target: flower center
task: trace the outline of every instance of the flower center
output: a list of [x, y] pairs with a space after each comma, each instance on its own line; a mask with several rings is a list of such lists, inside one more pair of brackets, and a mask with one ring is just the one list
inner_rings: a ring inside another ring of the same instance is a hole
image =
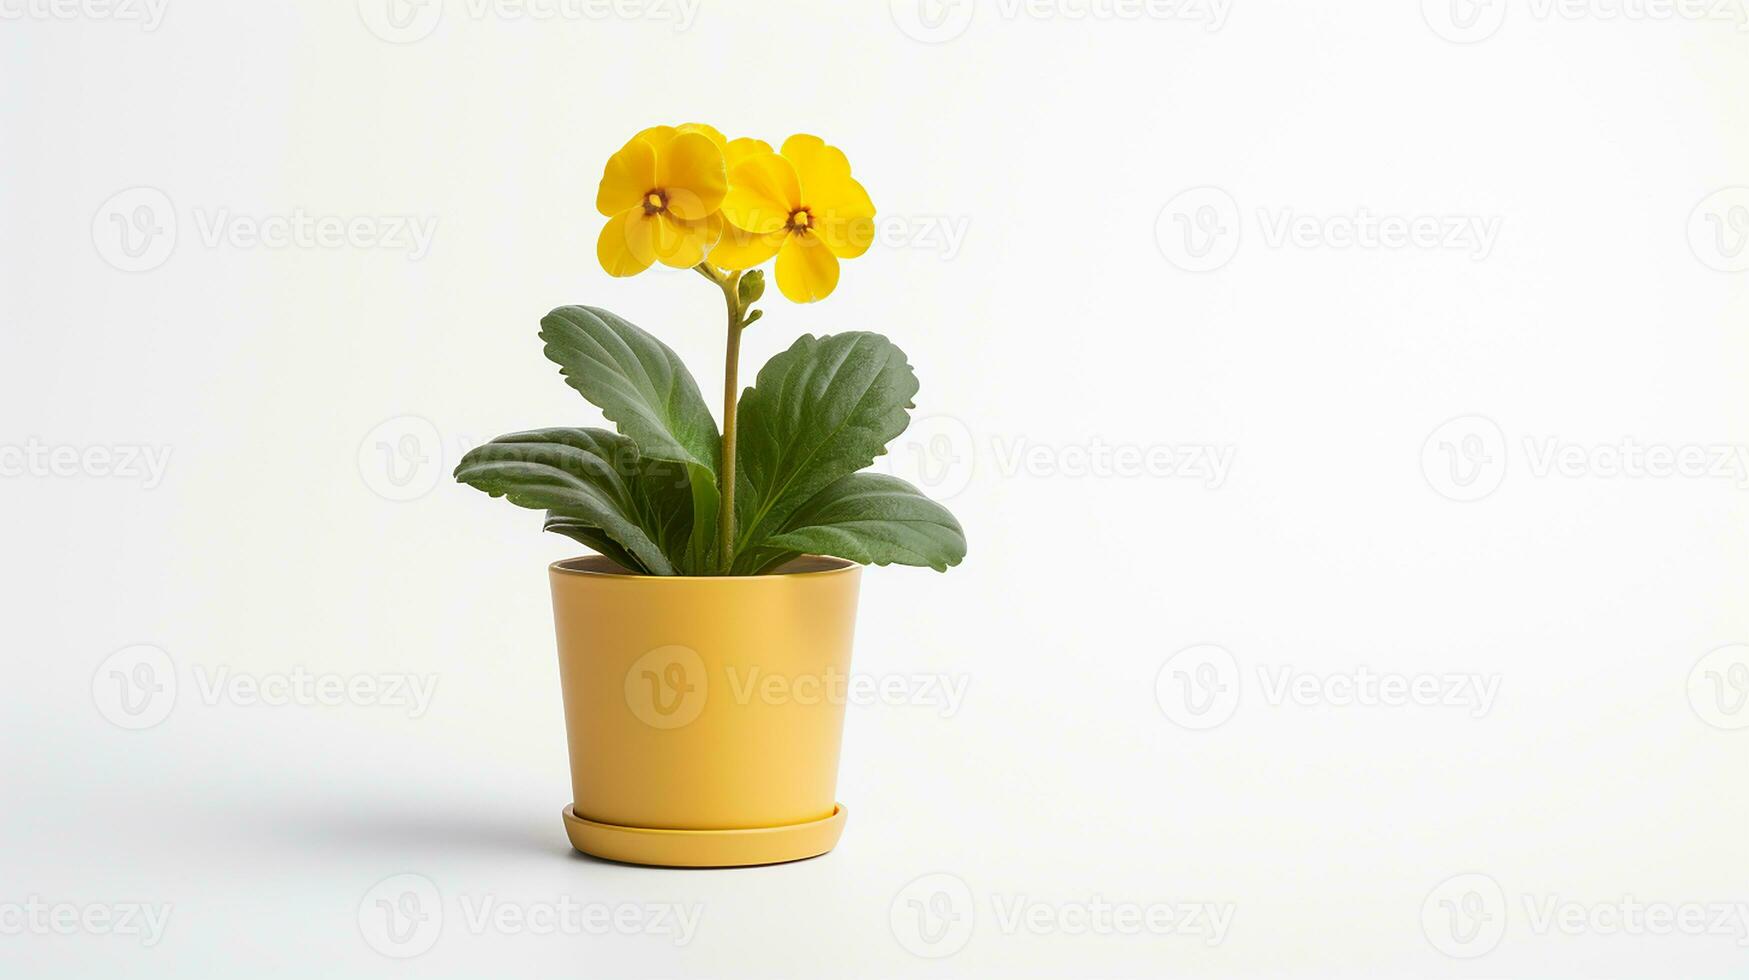
[[811, 215], [805, 207], [792, 212], [789, 218], [789, 227], [794, 230], [801, 231], [808, 230], [811, 226]]
[[647, 214], [655, 214], [665, 211], [667, 206], [665, 195], [659, 191], [652, 191], [647, 194], [643, 204], [643, 208]]

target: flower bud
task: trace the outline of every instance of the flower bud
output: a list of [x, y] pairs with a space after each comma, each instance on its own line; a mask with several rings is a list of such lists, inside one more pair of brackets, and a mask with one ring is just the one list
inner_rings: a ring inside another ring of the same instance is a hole
[[738, 289], [739, 302], [744, 307], [748, 306], [760, 299], [763, 294], [765, 286], [764, 274], [761, 270], [754, 269], [745, 273], [739, 282]]

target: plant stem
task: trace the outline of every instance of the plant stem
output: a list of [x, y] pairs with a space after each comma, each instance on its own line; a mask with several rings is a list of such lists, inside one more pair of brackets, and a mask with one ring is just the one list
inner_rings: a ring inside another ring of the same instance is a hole
[[739, 298], [740, 271], [720, 273], [704, 262], [697, 269], [722, 289], [727, 307], [727, 333], [724, 374], [723, 417], [718, 519], [718, 565], [720, 573], [727, 574], [733, 563], [736, 465], [736, 431], [738, 384], [738, 362], [741, 333], [745, 326], [745, 313]]

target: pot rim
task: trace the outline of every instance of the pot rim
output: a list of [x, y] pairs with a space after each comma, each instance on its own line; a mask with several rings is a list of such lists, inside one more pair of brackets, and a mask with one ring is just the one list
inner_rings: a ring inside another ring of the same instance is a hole
[[[807, 578], [840, 575], [863, 567], [860, 563], [832, 556], [804, 555], [794, 560], [826, 563], [828, 567], [811, 568], [790, 572], [779, 571], [760, 575], [651, 575], [628, 572], [604, 555], [584, 555], [553, 562], [548, 566], [551, 573], [586, 578], [681, 583], [720, 582], [750, 582], [764, 580], [792, 578]], [[618, 571], [610, 571], [598, 568], [580, 567], [583, 563], [600, 563]]]

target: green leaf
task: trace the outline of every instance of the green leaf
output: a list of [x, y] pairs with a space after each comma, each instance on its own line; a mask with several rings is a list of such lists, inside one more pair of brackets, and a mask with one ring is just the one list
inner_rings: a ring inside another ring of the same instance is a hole
[[831, 555], [862, 563], [926, 566], [941, 572], [963, 560], [967, 548], [964, 533], [956, 519], [943, 507], [900, 478], [873, 472], [852, 473], [825, 488], [792, 515], [783, 532], [765, 540], [760, 547], [747, 555], [749, 567], [763, 573], [800, 554]]
[[560, 366], [567, 383], [604, 412], [604, 416], [635, 443], [641, 457], [684, 465], [691, 498], [690, 537], [685, 564], [694, 570], [708, 567], [715, 536], [721, 444], [716, 424], [692, 376], [674, 351], [648, 333], [607, 311], [584, 306], [568, 306], [555, 309], [540, 321], [546, 356]]
[[600, 429], [551, 428], [504, 435], [467, 453], [454, 471], [457, 480], [523, 507], [549, 510], [547, 528], [579, 540], [634, 571], [663, 575], [677, 574], [671, 552], [684, 549], [690, 528], [680, 526], [676, 515], [685, 516], [688, 493], [678, 465], [641, 460], [631, 439]]
[[763, 550], [766, 540], [785, 531], [798, 510], [835, 482], [868, 466], [908, 424], [907, 408], [919, 385], [901, 350], [874, 333], [853, 332], [816, 338], [808, 334], [774, 357], [759, 371], [755, 386], [744, 391], [739, 404], [736, 504], [736, 572], [747, 568], [740, 555]]
[[625, 569], [642, 574], [652, 574], [647, 567], [586, 519], [567, 515], [563, 512], [550, 510], [542, 529], [569, 537], [607, 557]]

